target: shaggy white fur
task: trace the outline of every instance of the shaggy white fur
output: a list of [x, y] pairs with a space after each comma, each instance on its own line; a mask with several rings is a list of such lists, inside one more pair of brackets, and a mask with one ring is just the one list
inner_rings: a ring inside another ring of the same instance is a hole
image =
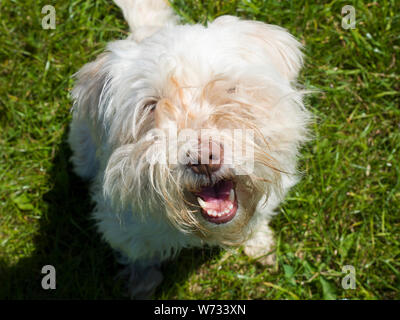
[[[296, 88], [296, 78], [302, 65], [301, 44], [285, 30], [280, 27], [253, 21], [244, 21], [232, 16], [222, 16], [206, 26], [198, 25], [181, 25], [166, 0], [117, 0], [117, 4], [122, 10], [133, 34], [126, 39], [110, 43], [106, 51], [94, 61], [84, 66], [76, 75], [77, 83], [73, 91], [74, 105], [69, 142], [73, 151], [72, 161], [77, 175], [91, 180], [91, 193], [96, 206], [93, 214], [106, 241], [125, 257], [125, 261], [133, 266], [132, 295], [142, 297], [152, 292], [162, 279], [156, 268], [183, 248], [207, 245], [234, 246], [243, 245], [247, 254], [265, 263], [271, 262], [271, 255], [267, 256], [273, 248], [273, 234], [267, 225], [288, 190], [297, 182], [296, 163], [299, 147], [307, 138], [307, 127], [310, 117], [302, 102], [302, 91]], [[198, 133], [204, 129], [213, 130], [212, 140], [218, 147], [218, 154], [202, 135], [190, 140], [180, 139], [183, 133]], [[253, 138], [244, 142], [235, 136], [227, 134], [229, 130], [251, 130]], [[206, 148], [212, 163], [195, 162]], [[231, 165], [227, 164], [228, 152], [232, 147], [239, 151]], [[186, 161], [170, 161], [174, 153], [181, 155], [187, 155]], [[251, 146], [250, 160], [244, 151]]]

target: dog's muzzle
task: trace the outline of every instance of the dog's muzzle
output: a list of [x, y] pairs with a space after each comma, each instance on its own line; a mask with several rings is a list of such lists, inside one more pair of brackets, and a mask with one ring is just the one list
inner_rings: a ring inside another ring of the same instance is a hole
[[201, 212], [203, 217], [208, 221], [212, 223], [219, 224], [226, 223], [232, 220], [235, 216], [238, 208], [238, 204], [237, 200], [233, 181], [229, 180], [223, 180], [218, 182], [212, 186], [204, 187], [200, 191], [195, 193], [198, 202], [201, 208]]

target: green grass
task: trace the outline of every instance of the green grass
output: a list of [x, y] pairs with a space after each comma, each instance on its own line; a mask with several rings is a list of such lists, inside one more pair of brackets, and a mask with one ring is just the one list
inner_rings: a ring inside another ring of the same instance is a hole
[[[174, 0], [172, 6], [185, 21], [205, 23], [222, 14], [230, 14], [280, 25], [290, 30], [305, 45], [306, 63], [300, 79], [306, 87], [319, 92], [308, 96], [307, 103], [318, 119], [312, 129], [315, 139], [304, 148], [301, 162], [304, 178], [291, 192], [273, 223], [277, 238], [277, 261], [272, 271], [264, 269], [238, 251], [228, 252], [221, 250], [186, 250], [175, 260], [165, 267], [165, 281], [157, 291], [156, 298], [273, 299], [400, 299], [400, 109], [399, 88], [400, 15], [398, 1], [353, 2], [356, 12], [356, 30], [341, 29], [341, 8], [349, 1], [214, 1]], [[0, 6], [0, 298], [16, 299], [53, 298], [124, 298], [124, 285], [113, 278], [119, 269], [112, 252], [97, 233], [89, 214], [91, 207], [86, 185], [73, 175], [68, 159], [70, 152], [66, 143], [71, 105], [69, 93], [73, 85], [71, 75], [102, 51], [109, 40], [125, 38], [127, 27], [117, 7], [109, 1], [51, 1], [57, 12], [56, 30], [42, 30], [41, 25], [41, 9], [48, 1], [22, 1], [2, 0]], [[57, 290], [47, 292], [41, 288], [41, 267], [48, 264], [55, 265], [57, 272]], [[356, 289], [344, 290], [341, 285], [343, 265], [353, 265], [356, 271]]]

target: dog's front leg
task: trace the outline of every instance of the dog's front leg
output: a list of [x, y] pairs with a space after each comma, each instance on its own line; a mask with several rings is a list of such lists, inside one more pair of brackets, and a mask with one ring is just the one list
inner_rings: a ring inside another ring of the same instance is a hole
[[132, 263], [127, 263], [124, 269], [117, 275], [127, 281], [127, 285], [128, 293], [131, 299], [150, 299], [154, 294], [156, 289], [161, 283], [163, 279], [163, 276], [160, 269], [161, 265], [160, 263], [154, 260], [148, 261], [139, 261]]
[[273, 232], [269, 226], [268, 227], [268, 222], [261, 222], [259, 226], [253, 233], [251, 237], [245, 242], [244, 246], [244, 250], [245, 254], [252, 258], [256, 260], [263, 265], [269, 265], [271, 266], [275, 264], [276, 257], [274, 252], [275, 246], [275, 242]]

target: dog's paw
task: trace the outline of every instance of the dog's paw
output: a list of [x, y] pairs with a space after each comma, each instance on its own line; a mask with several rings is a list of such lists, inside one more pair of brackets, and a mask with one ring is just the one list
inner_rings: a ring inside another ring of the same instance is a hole
[[156, 289], [161, 283], [163, 279], [163, 275], [159, 269], [155, 267], [152, 267], [145, 272], [141, 274], [137, 274], [135, 278], [129, 284], [129, 291], [131, 299], [150, 299], [154, 294]]
[[150, 299], [154, 294], [156, 289], [161, 283], [163, 279], [163, 276], [158, 266], [150, 266], [145, 268], [136, 264], [131, 264], [126, 267], [119, 275], [126, 279], [127, 283], [128, 293], [131, 299], [137, 299], [141, 300], [146, 299]]
[[265, 266], [272, 266], [275, 264], [276, 258], [274, 251], [275, 244], [272, 232], [263, 232], [259, 231], [250, 239], [245, 243], [244, 247], [244, 251], [246, 255], [255, 260], [261, 264]]
[[244, 248], [244, 250], [245, 254], [255, 260], [261, 264], [265, 266], [272, 266], [274, 265], [276, 260], [276, 256], [274, 252], [271, 250], [263, 248], [265, 247], [260, 247], [248, 245], [247, 244]]

